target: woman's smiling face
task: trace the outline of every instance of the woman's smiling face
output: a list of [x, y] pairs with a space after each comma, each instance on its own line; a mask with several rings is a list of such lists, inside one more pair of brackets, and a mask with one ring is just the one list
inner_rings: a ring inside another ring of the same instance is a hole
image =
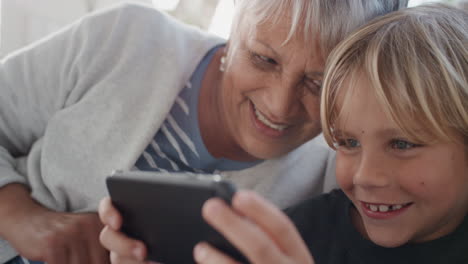
[[[313, 43], [305, 43], [300, 36], [302, 30], [298, 30], [293, 38], [283, 46], [289, 32], [288, 19], [283, 21], [272, 26], [267, 23], [256, 26], [255, 31], [252, 35], [240, 34], [242, 39], [236, 40], [238, 45], [233, 45], [236, 49], [230, 61], [230, 65], [222, 80], [222, 90], [219, 97], [223, 118], [230, 134], [237, 145], [252, 156], [261, 159], [275, 158], [292, 150], [320, 133], [319, 106], [320, 91], [324, 65], [324, 61]], [[240, 28], [247, 33], [252, 26], [244, 22]]]
[[358, 213], [353, 209], [352, 214], [355, 225], [361, 233], [377, 244], [386, 247], [394, 247], [410, 242], [421, 242], [435, 239], [450, 233], [461, 223], [468, 211], [468, 159], [466, 149], [462, 144], [448, 143], [418, 144], [410, 141], [399, 128], [384, 112], [378, 102], [368, 81], [361, 77], [351, 91], [345, 92], [341, 91], [338, 97], [338, 103], [342, 108], [336, 122], [337, 159], [336, 176], [340, 186], [353, 203]]

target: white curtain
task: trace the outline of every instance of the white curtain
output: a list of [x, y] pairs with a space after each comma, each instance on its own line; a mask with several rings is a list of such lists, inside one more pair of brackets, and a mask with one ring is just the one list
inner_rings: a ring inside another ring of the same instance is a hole
[[[66, 25], [87, 13], [112, 4], [123, 1], [124, 0], [2, 0], [1, 19], [1, 32], [0, 55], [1, 56], [26, 45]], [[132, 1], [143, 2], [151, 4], [151, 0], [134, 0]]]

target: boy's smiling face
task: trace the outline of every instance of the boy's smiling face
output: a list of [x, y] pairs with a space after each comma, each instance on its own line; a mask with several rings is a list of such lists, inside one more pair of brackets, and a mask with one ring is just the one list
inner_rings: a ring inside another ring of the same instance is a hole
[[342, 106], [341, 115], [336, 119], [337, 157], [336, 172], [338, 183], [357, 209], [351, 212], [355, 225], [361, 233], [377, 244], [386, 247], [395, 247], [410, 242], [422, 242], [435, 239], [452, 232], [463, 220], [468, 210], [468, 156], [464, 145], [452, 143], [417, 144], [408, 139], [398, 126], [384, 113], [376, 98], [368, 81], [364, 78], [360, 78], [349, 93], [344, 88], [338, 98], [338, 105]]

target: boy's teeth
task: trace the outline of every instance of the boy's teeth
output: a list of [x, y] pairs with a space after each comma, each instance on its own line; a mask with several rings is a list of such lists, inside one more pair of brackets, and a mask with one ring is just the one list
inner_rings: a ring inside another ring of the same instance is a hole
[[264, 124], [269, 127], [276, 130], [281, 131], [288, 127], [285, 125], [281, 125], [275, 124], [271, 122], [261, 113], [255, 108], [255, 113], [258, 120], [259, 120]]
[[386, 205], [379, 205], [379, 211], [382, 212], [387, 212], [389, 209], [390, 208]]
[[370, 209], [371, 211], [376, 212], [385, 212], [397, 210], [402, 209], [404, 205], [401, 204], [397, 205], [380, 205], [370, 204], [366, 204], [366, 207]]

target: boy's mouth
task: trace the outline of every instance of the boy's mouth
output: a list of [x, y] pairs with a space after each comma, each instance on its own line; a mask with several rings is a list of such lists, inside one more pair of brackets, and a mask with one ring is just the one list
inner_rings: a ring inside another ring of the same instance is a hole
[[413, 203], [411, 202], [407, 203], [395, 204], [388, 204], [368, 203], [360, 201], [362, 207], [361, 207], [363, 212], [367, 217], [379, 220], [390, 219], [399, 215], [406, 211]]
[[363, 203], [365, 207], [373, 212], [381, 212], [396, 211], [401, 209], [410, 205], [412, 203], [396, 204], [375, 204], [367, 203], [363, 202]]

